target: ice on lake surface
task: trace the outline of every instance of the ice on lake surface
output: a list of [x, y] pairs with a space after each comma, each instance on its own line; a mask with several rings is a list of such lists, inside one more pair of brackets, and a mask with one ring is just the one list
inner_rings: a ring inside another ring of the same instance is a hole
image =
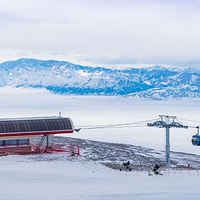
[[[25, 89], [5, 87], [6, 88], [0, 88], [0, 118], [6, 118], [40, 116], [56, 116], [60, 110], [62, 112], [62, 116], [72, 118], [76, 128], [84, 126], [100, 125], [128, 123], [156, 119], [161, 114], [175, 115], [184, 125], [188, 125], [194, 127], [199, 125], [197, 122], [184, 121], [180, 119], [186, 119], [196, 121], [200, 121], [200, 99], [169, 100], [165, 101], [156, 101], [127, 97], [116, 97], [94, 96], [70, 96], [56, 95], [40, 89]], [[143, 127], [125, 128], [118, 128], [96, 129], [86, 130], [82, 129], [80, 132], [66, 135], [65, 136], [110, 142], [126, 143], [148, 147], [156, 149], [165, 149], [165, 130], [163, 129], [147, 127], [145, 123]], [[195, 128], [190, 128], [188, 129], [170, 129], [171, 151], [179, 151], [199, 154], [200, 150], [200, 147], [191, 146], [191, 136], [197, 133]]]

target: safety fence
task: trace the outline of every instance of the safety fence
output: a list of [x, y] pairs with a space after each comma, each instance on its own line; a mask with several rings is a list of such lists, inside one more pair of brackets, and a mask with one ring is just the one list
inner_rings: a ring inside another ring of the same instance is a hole
[[[157, 175], [159, 176], [160, 175], [171, 175], [182, 176], [180, 175], [189, 176], [199, 176], [200, 174], [200, 170], [198, 169], [168, 169], [170, 170], [165, 170], [161, 171], [161, 173]], [[136, 170], [128, 171], [130, 170], [126, 170], [121, 172], [127, 176], [144, 176], [142, 175], [151, 176], [158, 176], [156, 175], [152, 172], [154, 171], [144, 171]]]
[[41, 145], [39, 149], [38, 150], [38, 145], [40, 144], [31, 144], [32, 150], [33, 152], [42, 153], [46, 153], [44, 152], [51, 153], [57, 152], [64, 153], [69, 153], [70, 156], [74, 156], [76, 155], [80, 156], [80, 149], [79, 145], [71, 144], [53, 144], [52, 142], [51, 146], [47, 147], [45, 144]]

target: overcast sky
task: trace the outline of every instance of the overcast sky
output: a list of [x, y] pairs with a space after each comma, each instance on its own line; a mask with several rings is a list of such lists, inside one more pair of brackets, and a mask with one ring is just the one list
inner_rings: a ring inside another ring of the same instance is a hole
[[17, 59], [22, 57], [42, 59], [52, 59], [63, 60], [79, 64], [95, 66], [139, 66], [159, 64], [167, 66], [200, 67], [200, 0], [0, 0], [0, 62]]

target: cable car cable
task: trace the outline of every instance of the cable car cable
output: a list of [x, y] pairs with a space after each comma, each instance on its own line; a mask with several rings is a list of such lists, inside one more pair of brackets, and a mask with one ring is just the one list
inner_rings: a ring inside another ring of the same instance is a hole
[[157, 119], [145, 120], [136, 122], [126, 123], [114, 124], [100, 125], [93, 125], [79, 126], [78, 127], [82, 128], [80, 129], [87, 128], [102, 127], [106, 127], [117, 126], [132, 125], [137, 124], [146, 124], [146, 123], [151, 121], [158, 120], [158, 117]]
[[101, 129], [104, 129], [117, 128], [131, 128], [135, 127], [133, 128], [142, 127], [147, 127], [143, 125], [135, 125], [133, 126], [134, 125], [129, 126], [118, 126], [112, 127], [114, 126], [106, 127], [94, 127], [82, 128], [80, 129], [87, 130]]
[[187, 119], [183, 119], [179, 118], [180, 120], [187, 121], [191, 122], [200, 123], [200, 121], [192, 120]]
[[[161, 119], [159, 118], [155, 119], [145, 120], [142, 121], [126, 123], [113, 124], [101, 125], [93, 125], [79, 126], [80, 128], [85, 130], [100, 129], [117, 128], [127, 128], [142, 127], [146, 127], [147, 122], [158, 121]], [[200, 123], [200, 121], [199, 121], [184, 119], [179, 118], [180, 120], [185, 121]], [[197, 128], [197, 126], [193, 126], [189, 125], [186, 127], [191, 128]], [[176, 117], [176, 121], [180, 123], [181, 125], [181, 123]]]

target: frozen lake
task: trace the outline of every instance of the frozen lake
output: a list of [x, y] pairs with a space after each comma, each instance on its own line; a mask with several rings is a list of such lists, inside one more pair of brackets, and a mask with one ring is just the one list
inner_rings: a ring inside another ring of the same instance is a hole
[[[12, 117], [10, 118], [19, 117], [44, 116], [56, 116], [60, 110], [62, 112], [62, 116], [72, 118], [76, 128], [84, 126], [100, 125], [128, 123], [156, 119], [161, 114], [175, 115], [184, 125], [195, 126], [193, 127], [200, 125], [200, 101], [199, 99], [176, 100], [160, 101], [141, 100], [136, 98], [114, 97], [78, 96], [65, 96], [52, 94], [44, 90], [15, 89], [7, 87], [8, 88], [0, 88], [0, 118]], [[102, 141], [126, 143], [159, 149], [165, 149], [165, 129], [146, 127], [145, 123], [143, 127], [121, 128], [93, 129], [89, 130], [82, 129], [80, 132], [67, 135], [66, 136]], [[171, 150], [176, 151], [189, 152], [199, 154], [200, 152], [200, 147], [192, 146], [191, 141], [192, 134], [196, 134], [196, 128], [190, 128], [188, 129], [170, 129], [171, 145]], [[193, 120], [191, 121], [185, 121], [180, 119]], [[192, 122], [194, 120], [199, 122]]]

